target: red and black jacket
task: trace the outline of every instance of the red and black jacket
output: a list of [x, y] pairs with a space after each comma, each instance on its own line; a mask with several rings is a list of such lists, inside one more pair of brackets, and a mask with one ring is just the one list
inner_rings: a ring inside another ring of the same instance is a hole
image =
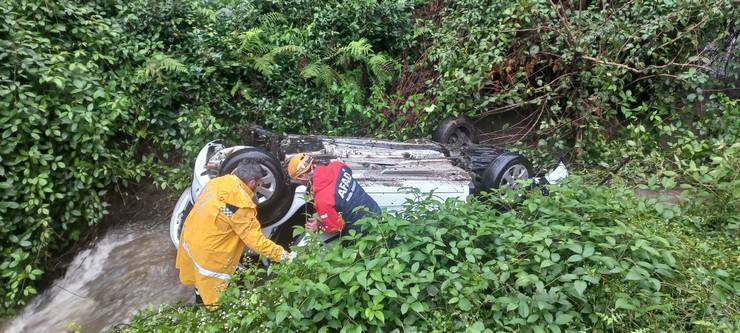
[[[312, 183], [315, 208], [321, 219], [323, 231], [328, 232], [341, 231], [346, 223], [351, 224], [368, 214], [379, 214], [381, 210], [377, 203], [370, 197], [353, 177], [351, 169], [340, 161], [335, 161], [325, 165], [319, 165], [315, 167], [312, 177]], [[367, 209], [354, 210], [358, 207], [366, 207]]]

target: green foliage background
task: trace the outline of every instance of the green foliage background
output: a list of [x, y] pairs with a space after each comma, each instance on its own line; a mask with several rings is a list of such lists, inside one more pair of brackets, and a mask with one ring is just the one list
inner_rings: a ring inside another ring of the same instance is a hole
[[[482, 138], [530, 150], [540, 164], [564, 153], [572, 167], [588, 170], [587, 182], [595, 182], [622, 160], [629, 161], [614, 179], [653, 188], [683, 187], [691, 197], [694, 214], [684, 216], [686, 226], [719, 235], [734, 234], [738, 228], [738, 159], [739, 109], [736, 99], [723, 94], [738, 81], [737, 55], [721, 53], [738, 31], [738, 13], [731, 0], [631, 1], [410, 1], [196, 0], [85, 0], [14, 0], [0, 2], [0, 238], [0, 290], [4, 315], [31, 296], [52, 255], [66, 248], [106, 213], [105, 197], [110, 190], [145, 178], [163, 187], [186, 185], [190, 160], [202, 144], [216, 137], [237, 140], [238, 129], [251, 121], [277, 131], [347, 135], [369, 135], [402, 139], [425, 136], [446, 116], [466, 114], [489, 124], [503, 111], [520, 113], [524, 120], [510, 129], [498, 127]], [[668, 220], [679, 214], [668, 207], [659, 213]]]

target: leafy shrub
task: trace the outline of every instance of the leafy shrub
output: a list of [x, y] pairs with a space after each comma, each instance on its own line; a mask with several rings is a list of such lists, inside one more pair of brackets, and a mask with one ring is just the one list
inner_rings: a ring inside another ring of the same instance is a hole
[[116, 66], [117, 58], [116, 47], [120, 35], [124, 33], [116, 23], [97, 14], [100, 9], [94, 5], [68, 1], [13, 1], [0, 3], [0, 99], [2, 138], [0, 148], [0, 250], [3, 259], [0, 263], [0, 315], [36, 292], [33, 283], [41, 274], [48, 252], [61, 249], [79, 237], [80, 227], [98, 221], [105, 213], [104, 195], [115, 177], [116, 159], [122, 155], [114, 147], [115, 129], [125, 107], [115, 94], [120, 87], [104, 70]]
[[[719, 101], [710, 101], [703, 119], [698, 119], [689, 126], [690, 131], [674, 125], [674, 130], [679, 133], [668, 136], [675, 139], [668, 141], [668, 151], [673, 152], [668, 167], [652, 179], [661, 179], [661, 185], [666, 184], [668, 188], [677, 183], [684, 192], [684, 197], [688, 203], [686, 208], [693, 217], [691, 224], [705, 230], [721, 230], [736, 236], [740, 225], [740, 182], [737, 171], [740, 167], [740, 111], [737, 100], [732, 100], [724, 96], [716, 96]], [[666, 133], [671, 130], [663, 128]]]
[[[738, 228], [737, 216], [740, 211], [738, 193], [737, 167], [740, 162], [740, 148], [737, 143], [740, 138], [740, 110], [736, 101], [724, 95], [714, 94], [702, 105], [700, 111], [684, 110], [675, 117], [662, 118], [656, 110], [644, 121], [627, 125], [614, 141], [604, 141], [602, 156], [607, 160], [629, 160], [617, 173], [618, 178], [631, 184], [638, 184], [645, 189], [676, 191], [681, 193], [684, 203], [683, 207], [692, 218], [689, 224], [705, 231], [718, 230], [736, 233]], [[603, 173], [596, 168], [594, 175], [604, 177]], [[670, 209], [665, 217], [670, 219], [673, 214]]]
[[[436, 6], [429, 6], [432, 19], [421, 22], [417, 31], [425, 40], [421, 58], [407, 74], [412, 78], [420, 71], [433, 70], [436, 74], [415, 84], [415, 89], [405, 89], [401, 98], [409, 102], [399, 104], [398, 114], [414, 113], [415, 117], [398, 117], [398, 127], [410, 136], [419, 131], [426, 132], [445, 116], [463, 114], [479, 117], [492, 117], [493, 121], [509, 121], [510, 128], [494, 123], [492, 132], [485, 133], [483, 139], [517, 141], [524, 139], [538, 143], [543, 149], [555, 146], [562, 150], [573, 147], [582, 158], [600, 161], [600, 140], [607, 137], [627, 118], [639, 122], [657, 110], [664, 120], [683, 104], [692, 104], [702, 96], [703, 89], [713, 86], [711, 79], [718, 71], [715, 63], [727, 56], [732, 69], [739, 68], [732, 41], [736, 39], [737, 10], [731, 1], [710, 1], [706, 0], [647, 2], [621, 1], [580, 1], [584, 6], [567, 6], [577, 1], [532, 0], [511, 2], [470, 0], [449, 2]], [[730, 83], [737, 79], [737, 71], [730, 70]]]
[[690, 200], [688, 209], [695, 217], [691, 223], [701, 228], [726, 231], [736, 236], [740, 228], [740, 181], [737, 171], [740, 167], [740, 143], [736, 142], [727, 147], [716, 147], [717, 151], [712, 157], [712, 163], [708, 165], [697, 165], [691, 162], [685, 163], [685, 168], [681, 169], [690, 180], [682, 184], [682, 188], [686, 189], [686, 198]]
[[[162, 72], [156, 81], [137, 82], [136, 104], [147, 121], [161, 118], [156, 127], [148, 130], [170, 132], [164, 138], [179, 146], [182, 137], [195, 137], [186, 129], [177, 134], [171, 125], [179, 118], [182, 123], [205, 122], [203, 116], [186, 111], [203, 110], [214, 119], [208, 119], [208, 124], [219, 128], [212, 133], [229, 135], [234, 129], [248, 122], [255, 122], [277, 131], [305, 132], [321, 132], [325, 134], [351, 133], [382, 122], [384, 118], [373, 110], [372, 102], [381, 99], [386, 86], [396, 70], [395, 56], [408, 45], [407, 31], [413, 27], [412, 11], [414, 2], [400, 1], [369, 2], [365, 1], [335, 1], [316, 3], [301, 1], [254, 1], [250, 2], [216, 1], [203, 2], [191, 1], [182, 6], [180, 1], [134, 1], [120, 15], [127, 26], [143, 38], [156, 40], [159, 50], [182, 65], [182, 70], [175, 73]], [[161, 68], [155, 62], [152, 68]]]
[[174, 326], [186, 331], [227, 330], [350, 332], [358, 331], [508, 331], [531, 332], [624, 331], [643, 328], [654, 330], [681, 331], [693, 329], [693, 322], [701, 320], [721, 326], [723, 316], [737, 316], [736, 309], [726, 307], [727, 300], [736, 298], [736, 293], [702, 304], [694, 304], [684, 313], [677, 313], [674, 305], [684, 301], [675, 297], [683, 250], [680, 245], [656, 232], [662, 221], [652, 206], [637, 200], [627, 190], [586, 187], [577, 182], [561, 188], [554, 188], [551, 196], [532, 195], [515, 210], [500, 212], [483, 203], [450, 201], [441, 203], [428, 199], [408, 206], [399, 214], [386, 214], [379, 220], [366, 220], [368, 234], [345, 247], [338, 245], [328, 248], [314, 246], [304, 249], [293, 263], [274, 265], [267, 269], [251, 267], [225, 292], [220, 309], [214, 312], [191, 307], [173, 307], [137, 316], [127, 331], [168, 331]]

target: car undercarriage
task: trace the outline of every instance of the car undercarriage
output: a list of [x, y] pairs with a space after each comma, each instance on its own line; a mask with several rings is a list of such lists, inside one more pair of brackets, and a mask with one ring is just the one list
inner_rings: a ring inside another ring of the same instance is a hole
[[[305, 224], [305, 213], [312, 210], [306, 199], [307, 187], [289, 181], [284, 168], [286, 160], [298, 153], [305, 153], [312, 156], [318, 163], [327, 163], [332, 160], [340, 159], [352, 169], [353, 176], [373, 199], [385, 210], [400, 210], [406, 201], [418, 199], [419, 194], [430, 194], [439, 201], [452, 198], [465, 200], [469, 195], [498, 188], [515, 186], [517, 181], [535, 177], [530, 161], [523, 156], [491, 145], [476, 144], [475, 136], [464, 120], [443, 126], [444, 131], [437, 130], [435, 138], [448, 140], [444, 142], [418, 139], [402, 142], [369, 138], [333, 137], [318, 135], [302, 135], [274, 133], [255, 126], [248, 127], [241, 131], [241, 145], [228, 146], [222, 141], [212, 141], [202, 148], [195, 162], [192, 185], [180, 197], [171, 218], [171, 236], [173, 243], [177, 245], [184, 220], [201, 190], [210, 179], [230, 173], [240, 161], [247, 160], [257, 162], [263, 168], [264, 176], [255, 191], [259, 218], [264, 234], [274, 240], [293, 226]], [[540, 183], [553, 180], [543, 177], [534, 181]], [[568, 171], [562, 165], [560, 173]]]

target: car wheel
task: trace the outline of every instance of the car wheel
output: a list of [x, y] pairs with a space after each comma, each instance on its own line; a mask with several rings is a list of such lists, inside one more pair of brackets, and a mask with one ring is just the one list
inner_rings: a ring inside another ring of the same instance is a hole
[[525, 179], [529, 179], [532, 174], [531, 163], [524, 157], [515, 153], [504, 153], [496, 158], [483, 173], [481, 182], [482, 190], [486, 190], [502, 188], [513, 188], [517, 180]]
[[234, 152], [223, 162], [219, 175], [225, 175], [231, 173], [242, 160], [248, 160], [258, 163], [262, 168], [265, 174], [262, 180], [262, 184], [255, 189], [258, 212], [258, 217], [261, 224], [264, 227], [278, 221], [288, 210], [292, 196], [289, 192], [290, 187], [287, 181], [281, 166], [277, 159], [264, 149], [258, 148], [244, 148]]
[[474, 143], [478, 143], [479, 139], [478, 132], [474, 125], [465, 117], [450, 117], [441, 122], [433, 134], [432, 139], [437, 142], [444, 144], [456, 145], [460, 145]]

